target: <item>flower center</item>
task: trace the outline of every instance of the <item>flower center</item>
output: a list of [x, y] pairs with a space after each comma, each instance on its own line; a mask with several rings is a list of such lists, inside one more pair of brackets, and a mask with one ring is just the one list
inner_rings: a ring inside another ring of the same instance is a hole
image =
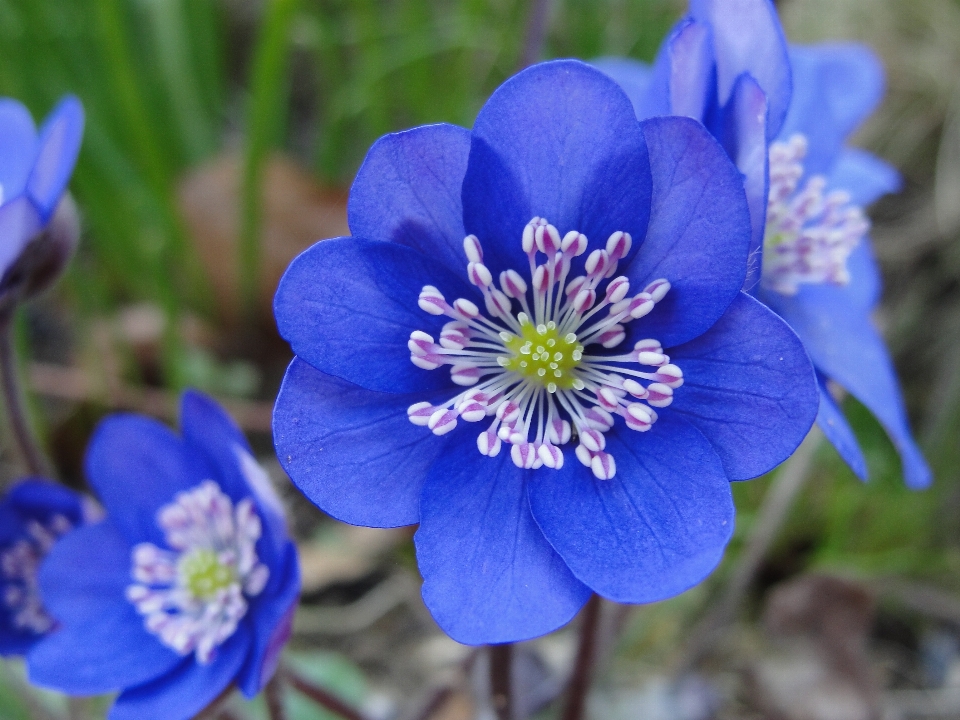
[[[672, 402], [673, 390], [683, 384], [683, 374], [654, 339], [642, 340], [624, 354], [588, 354], [590, 345], [612, 350], [626, 338], [625, 324], [649, 314], [670, 289], [669, 281], [658, 279], [631, 298], [627, 277], [614, 277], [618, 264], [630, 250], [632, 239], [628, 233], [614, 232], [603, 249], [594, 250], [584, 261], [584, 274], [571, 278], [572, 260], [587, 251], [587, 237], [574, 230], [563, 236], [544, 219], [534, 218], [523, 231], [522, 246], [529, 259], [529, 283], [514, 269], [500, 273], [498, 288], [483, 261], [482, 245], [474, 235], [464, 239], [468, 278], [483, 294], [487, 318], [472, 301], [461, 298], [449, 304], [437, 287], [424, 286], [418, 305], [429, 314], [450, 316], [437, 341], [422, 330], [413, 332], [408, 344], [413, 364], [429, 371], [449, 364], [453, 383], [469, 388], [438, 407], [422, 401], [408, 408], [409, 419], [441, 436], [455, 429], [459, 418], [474, 423], [492, 416], [492, 425], [478, 437], [478, 450], [489, 457], [497, 456], [504, 442], [512, 445], [511, 458], [521, 469], [562, 468], [564, 457], [560, 447], [576, 439], [576, 457], [600, 479], [612, 478], [617, 470], [613, 457], [605, 451], [604, 433], [613, 428], [615, 415], [621, 416], [630, 430], [648, 431], [658, 417], [654, 407], [664, 408]], [[547, 257], [538, 265], [538, 255]]]
[[37, 574], [40, 564], [59, 537], [73, 528], [72, 523], [65, 517], [59, 514], [53, 516], [46, 525], [34, 519], [27, 524], [27, 537], [18, 540], [0, 553], [0, 585], [2, 589], [2, 601], [10, 613], [13, 626], [18, 629], [40, 634], [48, 632], [54, 624], [42, 604]]
[[178, 564], [178, 572], [183, 580], [183, 584], [196, 599], [203, 600], [209, 600], [217, 595], [218, 591], [227, 589], [236, 582], [236, 575], [232, 566], [221, 562], [216, 552], [205, 548], [200, 548], [182, 557]]
[[235, 506], [214, 481], [207, 480], [191, 490], [180, 493], [157, 513], [158, 523], [171, 550], [163, 549], [149, 543], [138, 544], [132, 552], [132, 575], [135, 582], [127, 587], [126, 596], [145, 618], [145, 627], [165, 644], [183, 656], [195, 652], [198, 663], [207, 664], [213, 659], [217, 647], [231, 637], [248, 608], [248, 599], [260, 595], [269, 577], [269, 570], [257, 557], [255, 546], [262, 533], [261, 521], [250, 498], [243, 499]]
[[785, 295], [795, 295], [801, 283], [844, 285], [850, 281], [846, 263], [849, 255], [869, 230], [870, 225], [861, 208], [852, 204], [848, 193], [837, 190], [825, 194], [826, 178], [818, 175], [809, 178], [801, 189], [797, 190], [805, 169], [803, 163], [807, 150], [807, 139], [801, 134], [795, 134], [786, 142], [776, 142], [771, 145], [769, 162], [770, 188], [764, 242], [762, 281], [766, 287]]

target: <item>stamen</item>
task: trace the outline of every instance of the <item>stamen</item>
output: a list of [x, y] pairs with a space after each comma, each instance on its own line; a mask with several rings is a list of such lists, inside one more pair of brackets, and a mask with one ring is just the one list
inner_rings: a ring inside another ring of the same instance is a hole
[[496, 457], [505, 443], [511, 444], [510, 457], [520, 469], [561, 468], [564, 462], [563, 446], [577, 438], [576, 457], [600, 479], [610, 479], [616, 474], [616, 462], [606, 450], [605, 436], [619, 414], [629, 429], [648, 432], [658, 418], [655, 409], [670, 405], [674, 390], [682, 385], [683, 375], [656, 340], [642, 340], [628, 353], [610, 356], [587, 354], [586, 347], [593, 344], [609, 349], [619, 346], [626, 337], [626, 324], [649, 314], [671, 289], [667, 279], [657, 279], [631, 298], [628, 278], [614, 277], [619, 263], [629, 254], [633, 240], [628, 233], [614, 232], [603, 247], [590, 253], [584, 263], [584, 274], [569, 279], [573, 259], [586, 253], [588, 238], [573, 229], [563, 235], [543, 218], [535, 217], [525, 226], [520, 244], [531, 265], [526, 279], [514, 268], [499, 273], [499, 289], [484, 262], [481, 241], [471, 234], [464, 239], [468, 280], [483, 293], [487, 316], [471, 301], [461, 298], [449, 303], [435, 286], [424, 286], [418, 302], [423, 311], [452, 318], [441, 330], [439, 342], [423, 331], [412, 332], [408, 345], [414, 365], [430, 371], [449, 364], [453, 383], [470, 387], [438, 407], [422, 401], [408, 408], [409, 421], [440, 435], [453, 431], [460, 420], [477, 423], [491, 417], [491, 425], [477, 436], [477, 448], [482, 455]]
[[182, 655], [194, 653], [199, 664], [212, 662], [218, 647], [233, 634], [248, 608], [248, 599], [260, 595], [269, 578], [269, 569], [259, 561], [255, 549], [263, 530], [251, 498], [243, 499], [235, 505], [213, 480], [206, 480], [193, 489], [179, 494], [158, 512], [157, 521], [171, 550], [162, 549], [150, 543], [137, 544], [132, 551], [132, 576], [135, 582], [127, 588], [126, 597], [144, 617], [145, 629], [159, 637], [162, 643]]
[[849, 255], [869, 230], [870, 225], [861, 208], [851, 203], [849, 195], [842, 191], [834, 191], [825, 195], [826, 179], [819, 175], [810, 177], [802, 188], [798, 190], [799, 181], [803, 177], [807, 143], [805, 136], [796, 133], [786, 142], [772, 143], [770, 150], [770, 187], [764, 245], [762, 281], [766, 287], [785, 295], [795, 295], [802, 283], [846, 285], [850, 278], [846, 265]]

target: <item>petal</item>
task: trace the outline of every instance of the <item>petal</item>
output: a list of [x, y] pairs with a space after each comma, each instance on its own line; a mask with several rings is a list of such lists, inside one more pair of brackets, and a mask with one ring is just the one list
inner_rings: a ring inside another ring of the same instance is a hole
[[843, 148], [828, 175], [828, 188], [846, 190], [851, 195], [852, 203], [864, 206], [869, 205], [883, 195], [900, 191], [902, 187], [901, 175], [892, 165], [865, 151], [854, 148]]
[[296, 549], [292, 543], [288, 543], [285, 562], [276, 564], [271, 570], [271, 576], [267, 586], [251, 607], [250, 615], [253, 628], [252, 647], [246, 662], [237, 679], [238, 686], [247, 697], [254, 697], [274, 674], [283, 648], [290, 635], [293, 614], [296, 610], [301, 588], [299, 566]]
[[279, 330], [298, 356], [318, 369], [372, 390], [400, 393], [452, 387], [449, 373], [439, 369], [431, 373], [412, 364], [407, 344], [412, 331], [422, 330], [436, 337], [448, 318], [429, 315], [418, 307], [419, 294], [425, 285], [436, 285], [450, 303], [462, 296], [480, 302], [479, 293], [430, 257], [397, 244], [350, 238], [338, 238], [317, 243], [297, 257], [285, 272], [275, 297], [274, 308]]
[[578, 581], [544, 538], [531, 515], [524, 488], [524, 472], [515, 466], [507, 450], [491, 460], [478, 454], [474, 436], [463, 433], [436, 462], [425, 483], [421, 504], [421, 524], [414, 538], [420, 571], [424, 579], [423, 598], [440, 627], [456, 641], [472, 645], [520, 641], [545, 634], [567, 623], [590, 597], [590, 590]]
[[130, 544], [146, 541], [165, 546], [165, 537], [156, 520], [157, 511], [171, 502], [178, 492], [193, 488], [203, 480], [213, 476], [212, 469], [198, 453], [191, 452], [182, 440], [164, 425], [152, 419], [132, 414], [114, 414], [100, 423], [88, 447], [85, 463], [86, 474], [114, 524]]
[[82, 497], [74, 491], [46, 479], [28, 479], [19, 482], [9, 490], [3, 504], [9, 504], [23, 523], [35, 519], [45, 524], [55, 515], [62, 515], [74, 525], [82, 524], [83, 518]]
[[631, 337], [657, 337], [665, 347], [684, 342], [701, 334], [714, 324], [738, 294], [743, 284], [750, 238], [750, 220], [740, 175], [715, 139], [697, 122], [684, 118], [654, 118], [641, 124], [649, 147], [654, 186], [649, 230], [641, 248], [624, 272], [633, 287], [641, 288], [654, 279], [665, 278], [671, 282], [671, 289], [650, 315], [629, 325]]
[[351, 187], [348, 209], [349, 225], [353, 236], [394, 242], [409, 247], [435, 259], [456, 274], [463, 274], [467, 262], [463, 248], [464, 231], [461, 195], [470, 147], [471, 132], [458, 126], [444, 124], [420, 127], [404, 132], [384, 136], [372, 146]]
[[803, 440], [816, 418], [819, 405], [819, 391], [813, 369], [800, 341], [790, 327], [757, 300], [741, 293], [725, 315], [706, 333], [693, 341], [667, 350], [672, 362], [681, 367], [685, 382], [675, 393], [673, 404], [663, 413], [679, 412], [711, 442], [731, 480], [744, 480], [763, 474], [787, 458]]
[[768, 140], [776, 137], [784, 121], [791, 98], [791, 72], [785, 37], [774, 6], [770, 0], [690, 0], [690, 14], [698, 21], [709, 25], [712, 30], [717, 72], [718, 99], [721, 106], [726, 105], [733, 93], [737, 80], [744, 72], [754, 77], [767, 96], [769, 106], [768, 127]]
[[574, 229], [588, 236], [592, 247], [601, 247], [614, 231], [630, 232], [637, 242], [644, 236], [649, 212], [650, 186], [646, 147], [629, 100], [616, 84], [601, 72], [580, 61], [566, 60], [536, 64], [505, 82], [487, 102], [477, 117], [463, 193], [465, 230], [477, 236], [491, 255], [490, 265], [495, 274], [506, 268], [524, 269], [529, 265], [521, 247], [522, 230], [534, 216], [544, 217], [563, 234]]
[[[408, 406], [421, 401], [444, 402], [457, 392], [398, 394], [371, 391], [321, 372], [296, 357], [285, 376], [274, 411], [273, 429], [277, 455], [288, 474], [301, 491], [323, 511], [344, 522], [371, 527], [394, 527], [414, 524], [419, 521], [419, 497], [428, 469], [449, 444], [449, 437], [436, 437], [427, 428], [414, 425], [407, 417]], [[470, 432], [459, 428], [453, 434]]]
[[796, 132], [807, 136], [808, 146], [805, 167], [807, 174], [827, 174], [835, 163], [845, 140], [855, 129], [879, 104], [884, 92], [883, 68], [875, 54], [866, 46], [855, 44], [825, 44], [814, 46], [794, 46], [789, 49], [793, 73], [793, 95], [789, 112], [779, 136], [786, 139]]
[[651, 84], [653, 69], [649, 64], [633, 59], [610, 56], [597, 58], [590, 61], [591, 65], [615, 81], [627, 95], [633, 106], [637, 119], [642, 120], [657, 114], [666, 113], [649, 112], [646, 99]]
[[684, 116], [703, 122], [709, 102], [713, 97], [712, 83], [714, 79], [714, 58], [709, 25], [688, 19], [680, 23], [665, 45], [666, 52], [657, 57], [658, 71], [661, 63], [669, 63], [667, 72], [670, 115]]
[[19, 195], [23, 191], [36, 154], [36, 140], [37, 134], [32, 116], [23, 104], [13, 98], [0, 98], [0, 185], [3, 189], [0, 205]]
[[684, 419], [664, 413], [649, 433], [636, 433], [620, 427], [608, 436], [606, 448], [616, 461], [617, 473], [611, 480], [598, 480], [572, 456], [559, 472], [534, 471], [528, 487], [531, 508], [539, 527], [576, 576], [598, 594], [618, 602], [645, 603], [666, 599], [682, 592], [703, 580], [717, 566], [734, 528], [734, 509], [730, 486], [722, 466], [710, 443]]
[[27, 183], [27, 191], [46, 222], [53, 213], [67, 185], [75, 165], [81, 144], [84, 124], [84, 111], [79, 99], [73, 96], [66, 96], [52, 111], [40, 129], [35, 162]]
[[27, 196], [21, 195], [0, 206], [0, 280], [19, 257], [30, 240], [34, 238], [42, 228], [43, 221], [36, 207]]
[[109, 520], [96, 525], [82, 527], [63, 537], [54, 547], [41, 566], [38, 579], [47, 610], [61, 623], [61, 628], [34, 645], [27, 658], [30, 681], [35, 684], [59, 690], [68, 694], [85, 695], [105, 693], [142, 683], [169, 671], [184, 660], [146, 630], [142, 618], [123, 594], [130, 583], [131, 547]]
[[882, 339], [872, 324], [867, 310], [845, 301], [842, 289], [822, 285], [801, 287], [797, 295], [789, 297], [770, 292], [765, 294], [764, 300], [790, 324], [800, 337], [818, 371], [841, 385], [869, 409], [884, 427], [901, 456], [905, 483], [912, 488], [922, 488], [931, 484], [931, 472], [911, 435], [902, 398], [892, 363]]
[[866, 460], [851, 428], [824, 384], [824, 380], [821, 376], [819, 384], [820, 388], [820, 404], [817, 419], [817, 424], [821, 429], [828, 440], [855, 474], [862, 480], [867, 480], [868, 474]]
[[838, 295], [842, 295], [846, 302], [869, 311], [876, 307], [880, 299], [882, 287], [882, 281], [879, 267], [874, 254], [870, 238], [865, 236], [855, 248], [847, 259], [847, 269], [850, 276], [850, 282], [845, 286], [840, 287]]
[[195, 391], [185, 391], [181, 401], [181, 426], [184, 440], [191, 452], [202, 456], [215, 472], [213, 477], [224, 492], [236, 502], [253, 496], [267, 531], [257, 544], [258, 557], [269, 565], [279, 559], [287, 544], [286, 522], [282, 503], [268, 477], [258, 465], [242, 432], [226, 412], [212, 399]]
[[723, 111], [724, 125], [722, 141], [741, 173], [750, 215], [751, 237], [744, 289], [751, 289], [756, 286], [760, 278], [768, 196], [768, 147], [766, 139], [767, 107], [767, 97], [757, 83], [750, 75], [742, 75], [737, 81], [731, 101]]
[[232, 682], [244, 661], [250, 645], [250, 636], [241, 625], [237, 632], [220, 647], [214, 660], [205, 666], [188, 659], [173, 671], [151, 682], [125, 690], [117, 699], [107, 716], [107, 720], [190, 720], [217, 698]]

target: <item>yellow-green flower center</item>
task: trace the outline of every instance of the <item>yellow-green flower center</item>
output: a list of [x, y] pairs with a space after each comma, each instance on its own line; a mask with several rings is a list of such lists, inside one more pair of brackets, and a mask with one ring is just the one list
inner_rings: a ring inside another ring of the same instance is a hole
[[184, 584], [191, 594], [197, 599], [206, 600], [215, 596], [217, 592], [228, 587], [237, 581], [236, 575], [232, 567], [222, 563], [214, 550], [201, 548], [195, 550], [182, 558], [179, 564], [180, 575]]
[[510, 354], [502, 366], [528, 379], [538, 381], [552, 393], [559, 389], [570, 390], [574, 385], [577, 376], [572, 372], [579, 366], [583, 353], [583, 347], [572, 332], [561, 336], [554, 321], [538, 325], [528, 321], [521, 323], [521, 334], [503, 333], [504, 345]]

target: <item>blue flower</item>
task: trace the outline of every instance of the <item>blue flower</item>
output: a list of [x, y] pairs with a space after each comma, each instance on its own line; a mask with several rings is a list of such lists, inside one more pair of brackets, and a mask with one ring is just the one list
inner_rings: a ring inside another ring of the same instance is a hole
[[[46, 239], [51, 246], [38, 249], [25, 259], [30, 267], [19, 267], [18, 263], [34, 240], [42, 238], [41, 233], [49, 224], [58, 210], [78, 156], [84, 125], [84, 114], [80, 100], [68, 95], [53, 110], [38, 131], [28, 110], [15, 99], [0, 98], [0, 292], [6, 294], [12, 285], [21, 282], [37, 285], [57, 274], [73, 250], [77, 232], [59, 233], [52, 239]], [[73, 216], [72, 206], [66, 206], [64, 212]], [[28, 277], [39, 273], [43, 278]], [[72, 217], [65, 222], [76, 223]]]
[[27, 655], [29, 677], [33, 683], [76, 695], [121, 692], [109, 715], [110, 720], [185, 720], [197, 714], [234, 682], [247, 697], [256, 694], [274, 672], [281, 648], [287, 638], [300, 587], [296, 550], [286, 533], [282, 508], [263, 470], [256, 463], [242, 434], [215, 402], [189, 391], [181, 403], [182, 439], [157, 421], [136, 415], [114, 415], [99, 425], [86, 456], [86, 474], [108, 513], [105, 521], [83, 527], [61, 538], [40, 569], [40, 585], [46, 606], [61, 627], [36, 644]]
[[749, 243], [749, 218], [739, 175], [720, 147], [698, 122], [674, 117], [637, 124], [628, 97], [603, 74], [576, 60], [532, 66], [500, 87], [480, 112], [472, 131], [438, 124], [386, 136], [373, 145], [351, 189], [348, 211], [352, 236], [319, 242], [291, 263], [274, 299], [278, 326], [297, 354], [287, 372], [274, 413], [274, 434], [279, 458], [299, 488], [323, 510], [348, 523], [384, 527], [420, 524], [415, 541], [426, 604], [442, 629], [467, 644], [516, 641], [552, 631], [572, 618], [593, 591], [620, 602], [651, 602], [677, 594], [702, 580], [717, 565], [734, 526], [729, 480], [756, 477], [789, 456], [812, 424], [818, 400], [812, 369], [794, 333], [766, 307], [741, 292]]
[[739, 0], [735, 3], [693, 0], [690, 15], [680, 22], [663, 46], [653, 68], [629, 60], [605, 59], [596, 62], [630, 94], [639, 120], [659, 114], [687, 115], [704, 120], [742, 171], [753, 223], [753, 247], [745, 288], [787, 320], [801, 338], [817, 370], [821, 396], [818, 424], [856, 474], [866, 480], [868, 468], [855, 436], [826, 387], [829, 379], [837, 382], [870, 409], [888, 433], [901, 456], [906, 485], [922, 489], [931, 482], [931, 473], [912, 437], [891, 359], [869, 316], [879, 300], [880, 279], [868, 238], [869, 224], [862, 208], [901, 185], [897, 171], [865, 151], [844, 146], [848, 137], [875, 108], [883, 95], [883, 72], [879, 60], [865, 47], [849, 44], [788, 48], [770, 0]]
[[29, 479], [16, 483], [0, 501], [0, 655], [22, 655], [41, 637], [56, 625], [45, 609], [38, 584], [37, 573], [41, 562], [61, 535], [89, 520], [90, 507], [73, 491], [45, 480]]

